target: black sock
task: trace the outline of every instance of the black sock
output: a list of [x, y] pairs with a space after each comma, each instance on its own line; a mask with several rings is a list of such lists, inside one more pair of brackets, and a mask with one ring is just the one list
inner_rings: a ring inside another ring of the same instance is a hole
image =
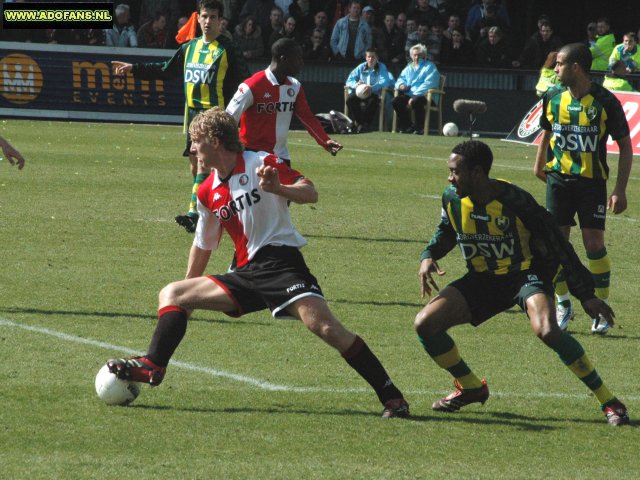
[[187, 326], [187, 312], [179, 307], [171, 306], [160, 309], [158, 316], [158, 322], [150, 343], [146, 357], [160, 367], [166, 367], [169, 361], [185, 334]]
[[383, 404], [390, 399], [403, 398], [402, 394], [395, 386], [382, 365], [378, 359], [369, 348], [367, 344], [357, 335], [354, 343], [342, 355], [346, 362], [364, 378], [374, 389], [379, 399]]

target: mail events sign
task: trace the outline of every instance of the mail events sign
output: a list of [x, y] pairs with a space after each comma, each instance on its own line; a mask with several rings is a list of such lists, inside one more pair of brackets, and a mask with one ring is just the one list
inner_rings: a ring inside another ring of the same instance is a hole
[[6, 56], [0, 59], [0, 95], [12, 104], [21, 105], [30, 103], [36, 100], [42, 91], [43, 83], [43, 74], [38, 64], [34, 59], [27, 55], [15, 53]]
[[98, 121], [125, 121], [182, 124], [184, 112], [184, 97], [182, 79], [157, 79], [145, 80], [129, 74], [116, 76], [112, 63], [113, 59], [130, 63], [166, 61], [174, 52], [170, 50], [136, 49], [0, 42], [0, 115], [11, 117], [74, 119]]

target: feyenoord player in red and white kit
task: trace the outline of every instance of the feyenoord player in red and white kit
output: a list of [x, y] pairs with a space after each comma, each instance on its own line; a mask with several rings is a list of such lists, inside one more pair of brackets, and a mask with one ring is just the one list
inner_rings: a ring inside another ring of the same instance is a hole
[[299, 73], [303, 66], [302, 49], [294, 40], [284, 38], [275, 42], [272, 47], [272, 62], [268, 68], [255, 74], [240, 84], [226, 111], [234, 117], [240, 128], [240, 139], [249, 150], [270, 152], [289, 162], [290, 156], [288, 149], [288, 135], [291, 121], [294, 114], [319, 145], [334, 155], [341, 149], [342, 145], [330, 139], [310, 109], [301, 83], [293, 77]]
[[[273, 154], [243, 151], [234, 119], [219, 106], [197, 115], [189, 129], [192, 140], [192, 152], [212, 173], [198, 189], [198, 209], [200, 216], [190, 254], [186, 279], [169, 284], [160, 293], [158, 322], [146, 355], [129, 359], [115, 359], [107, 362], [111, 371], [120, 378], [157, 385], [162, 381], [169, 361], [185, 334], [189, 315], [194, 308], [221, 311], [232, 317], [269, 308], [274, 317], [292, 317], [301, 320], [307, 328], [341, 353], [346, 362], [372, 386], [384, 407], [383, 418], [408, 417], [408, 405], [380, 362], [361, 337], [347, 330], [331, 313], [316, 279], [309, 270], [299, 250], [306, 242], [292, 224], [287, 202], [316, 203], [318, 195], [313, 183]], [[216, 248], [225, 229], [234, 241], [237, 261], [237, 269], [222, 275], [202, 276], [212, 252]]]

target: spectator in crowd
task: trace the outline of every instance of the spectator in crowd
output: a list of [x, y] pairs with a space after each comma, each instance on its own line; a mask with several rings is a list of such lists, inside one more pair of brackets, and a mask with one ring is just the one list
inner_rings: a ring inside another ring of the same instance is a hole
[[[383, 89], [388, 88], [393, 88], [394, 84], [394, 77], [388, 70], [385, 64], [379, 61], [377, 53], [375, 49], [371, 48], [365, 52], [365, 62], [357, 66], [349, 75], [345, 84], [349, 89], [349, 94], [346, 101], [350, 117], [354, 120], [357, 134], [372, 130], [372, 121], [374, 124], [375, 113], [380, 105], [380, 99]], [[365, 98], [356, 96], [356, 88], [360, 85], [366, 85], [365, 90]]]
[[440, 58], [441, 65], [464, 66], [468, 66], [473, 64], [474, 60], [474, 49], [471, 41], [466, 38], [461, 28], [459, 27], [451, 30], [451, 39], [444, 38]]
[[486, 15], [487, 6], [495, 6], [498, 8], [497, 13], [498, 17], [508, 26], [512, 25], [507, 11], [505, 7], [501, 2], [498, 6], [497, 0], [482, 0], [481, 2], [477, 3], [470, 8], [467, 14], [464, 27], [466, 32], [469, 32], [478, 21]]
[[314, 23], [314, 16], [317, 11], [310, 0], [295, 0], [289, 7], [289, 14], [296, 19], [298, 31], [303, 35], [313, 27]]
[[424, 23], [420, 23], [417, 28], [415, 32], [408, 34], [405, 46], [405, 51], [406, 59], [407, 63], [411, 62], [410, 49], [415, 45], [420, 44], [424, 45], [427, 52], [430, 45], [430, 28], [428, 24]]
[[590, 22], [587, 26], [586, 32], [586, 36], [584, 42], [587, 47], [591, 49], [596, 43], [597, 30], [597, 26], [596, 22]]
[[[273, 30], [274, 21], [272, 17], [274, 7], [276, 6], [273, 0], [244, 0], [244, 5], [243, 5], [239, 15], [239, 20], [242, 21], [245, 17], [250, 15], [257, 19], [263, 33], [263, 39], [266, 42]], [[277, 26], [276, 30], [278, 30], [283, 20], [282, 10], [277, 7], [280, 14], [279, 22], [276, 22]], [[264, 37], [266, 33], [266, 40]]]
[[236, 26], [239, 22], [239, 14], [241, 9], [244, 5], [245, 1], [243, 0], [222, 0], [225, 16], [228, 20], [229, 24], [234, 31]]
[[275, 5], [277, 6], [282, 10], [284, 18], [286, 18], [291, 15], [289, 10], [290, 6], [293, 2], [293, 0], [274, 0]]
[[261, 30], [256, 20], [253, 16], [246, 16], [239, 25], [237, 25], [234, 31], [233, 39], [245, 59], [253, 59], [262, 57], [264, 54], [264, 47]]
[[625, 77], [628, 72], [625, 62], [622, 60], [616, 60], [611, 67], [611, 71], [604, 76], [603, 87], [611, 91], [636, 91]]
[[405, 51], [406, 35], [396, 25], [394, 14], [387, 13], [384, 18], [384, 22], [382, 32], [384, 49], [380, 54], [381, 60], [386, 64], [388, 69], [396, 76], [401, 70], [405, 64]]
[[284, 23], [284, 18], [282, 10], [276, 6], [271, 9], [269, 18], [270, 20], [269, 24], [265, 27], [261, 27], [262, 29], [263, 42], [266, 48], [266, 53], [270, 52], [270, 47], [272, 43], [270, 41], [272, 33], [280, 32], [282, 30]]
[[[399, 123], [398, 127], [402, 133], [414, 133], [420, 135], [424, 134], [423, 126], [425, 118], [426, 94], [429, 89], [439, 87], [440, 79], [440, 73], [435, 65], [426, 59], [426, 48], [421, 43], [411, 47], [410, 52], [412, 62], [405, 67], [396, 81], [395, 88], [398, 94], [393, 100], [393, 107], [397, 115]], [[413, 111], [414, 123], [411, 123], [411, 115]]]
[[446, 18], [447, 14], [448, 14], [449, 2], [448, 0], [429, 0], [428, 2], [429, 6], [436, 10], [441, 18]]
[[467, 29], [467, 35], [474, 45], [478, 46], [480, 39], [486, 39], [489, 29], [494, 26], [500, 27], [503, 38], [508, 35], [509, 25], [497, 15], [498, 10], [496, 5], [487, 5], [483, 17], [479, 18], [469, 31]]
[[592, 71], [607, 71], [609, 66], [609, 59], [616, 45], [616, 42], [614, 34], [610, 32], [610, 24], [609, 19], [605, 17], [602, 17], [597, 20], [596, 26], [597, 32], [595, 43], [590, 49], [592, 56]]
[[372, 6], [368, 5], [362, 9], [362, 17], [367, 23], [371, 29], [372, 43], [371, 47], [377, 51], [379, 55], [383, 55], [384, 49], [384, 38], [382, 28], [376, 25], [376, 20], [375, 11]]
[[299, 44], [301, 44], [301, 40], [297, 27], [296, 19], [292, 16], [288, 16], [285, 21], [280, 31], [272, 33], [269, 40], [268, 50], [270, 51], [272, 45], [278, 40], [282, 38], [289, 38], [295, 41]]
[[105, 30], [101, 29], [72, 29], [71, 32], [71, 43], [77, 45], [100, 46], [105, 45]]
[[540, 97], [550, 88], [558, 83], [557, 76], [555, 72], [557, 53], [554, 51], [549, 53], [540, 71], [540, 76], [535, 88], [537, 96]]
[[563, 45], [562, 39], [554, 35], [553, 27], [549, 22], [543, 21], [540, 25], [538, 32], [528, 39], [518, 59], [513, 62], [513, 67], [521, 67], [533, 69], [539, 69], [541, 68], [550, 52], [559, 50]]
[[488, 29], [487, 38], [480, 40], [476, 50], [476, 65], [493, 68], [507, 68], [511, 67], [512, 58], [509, 45], [504, 39], [504, 35], [502, 29], [496, 25]]
[[463, 31], [461, 17], [457, 14], [452, 14], [448, 17], [447, 24], [447, 28], [443, 30], [442, 34], [445, 39], [451, 40], [452, 36], [452, 32], [455, 30], [459, 31]]
[[317, 29], [313, 30], [310, 36], [305, 43], [303, 47], [303, 59], [308, 60], [315, 60], [324, 62], [328, 62], [331, 60], [332, 56], [326, 37], [328, 34], [326, 30]]
[[105, 44], [108, 46], [123, 47], [137, 47], [138, 45], [136, 33], [134, 27], [130, 22], [130, 7], [125, 4], [119, 4], [115, 9], [115, 13], [116, 19], [113, 25], [113, 28], [105, 30]]
[[329, 45], [329, 40], [331, 33], [328, 23], [328, 16], [327, 12], [323, 10], [319, 10], [313, 17], [313, 24], [310, 29], [304, 30], [305, 40], [310, 40], [312, 35], [315, 30], [321, 30], [323, 33], [323, 37], [325, 42], [328, 47]]
[[166, 48], [168, 39], [167, 18], [166, 13], [158, 10], [151, 19], [140, 27], [137, 33], [138, 46], [142, 48]]
[[336, 58], [348, 60], [360, 60], [364, 58], [365, 51], [372, 46], [372, 35], [371, 30], [367, 22], [361, 18], [362, 4], [361, 0], [353, 0], [348, 3], [349, 13], [337, 21], [332, 32], [330, 44], [333, 53]]
[[405, 13], [408, 7], [409, 0], [373, 0], [366, 2], [372, 6], [379, 15], [383, 15], [389, 13], [394, 15], [394, 17], [401, 13]]
[[438, 20], [430, 26], [430, 31], [428, 37], [428, 41], [427, 58], [431, 61], [437, 64], [440, 62], [440, 57], [443, 39], [442, 32], [444, 28], [442, 21]]
[[233, 40], [233, 35], [229, 30], [230, 21], [227, 17], [223, 16], [220, 19], [220, 35], [226, 36], [229, 40]]
[[174, 27], [169, 29], [170, 33], [167, 42], [167, 48], [176, 49], [180, 44], [175, 38], [177, 33], [190, 19], [186, 16], [179, 16]]
[[[141, 26], [155, 18], [158, 12], [163, 12], [165, 15], [166, 23], [169, 27], [168, 35], [178, 33], [171, 31], [172, 27], [176, 25], [178, 19], [181, 15], [180, 2], [179, 0], [139, 0], [140, 7], [139, 12], [137, 17], [133, 16], [136, 20], [135, 23]], [[190, 2], [192, 3], [189, 14], [196, 10], [196, 6], [194, 2]], [[133, 5], [133, 2], [128, 1], [129, 5]]]
[[407, 11], [407, 16], [415, 19], [418, 25], [424, 25], [422, 24], [430, 25], [441, 19], [438, 10], [429, 5], [429, 0], [413, 0]]
[[613, 71], [613, 65], [620, 60], [624, 63], [627, 73], [636, 73], [640, 68], [640, 50], [637, 43], [635, 32], [626, 32], [623, 37], [623, 42], [615, 47], [609, 59], [609, 69]]
[[401, 12], [396, 15], [395, 21], [395, 25], [399, 31], [405, 32], [405, 36], [408, 32], [407, 31], [407, 17], [406, 13], [402, 12]]
[[44, 33], [44, 42], [51, 44], [67, 44], [71, 43], [71, 34], [70, 30], [62, 29], [45, 29], [43, 33]]

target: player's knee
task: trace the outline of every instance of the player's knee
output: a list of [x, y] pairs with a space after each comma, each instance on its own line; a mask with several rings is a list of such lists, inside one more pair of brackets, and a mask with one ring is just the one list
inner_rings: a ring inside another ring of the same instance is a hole
[[585, 238], [584, 241], [584, 246], [587, 253], [596, 253], [601, 251], [604, 247], [604, 242], [599, 238]]
[[159, 293], [159, 306], [173, 305], [177, 305], [178, 301], [178, 296], [177, 291], [175, 286], [175, 282], [165, 286]]
[[416, 316], [414, 322], [414, 328], [417, 334], [422, 337], [427, 337], [435, 335], [437, 332], [437, 330], [434, 323], [431, 319], [426, 309], [422, 309]]
[[539, 339], [548, 345], [554, 344], [558, 339], [561, 333], [561, 331], [554, 319], [549, 319], [550, 321], [536, 322], [533, 328], [534, 332]]

